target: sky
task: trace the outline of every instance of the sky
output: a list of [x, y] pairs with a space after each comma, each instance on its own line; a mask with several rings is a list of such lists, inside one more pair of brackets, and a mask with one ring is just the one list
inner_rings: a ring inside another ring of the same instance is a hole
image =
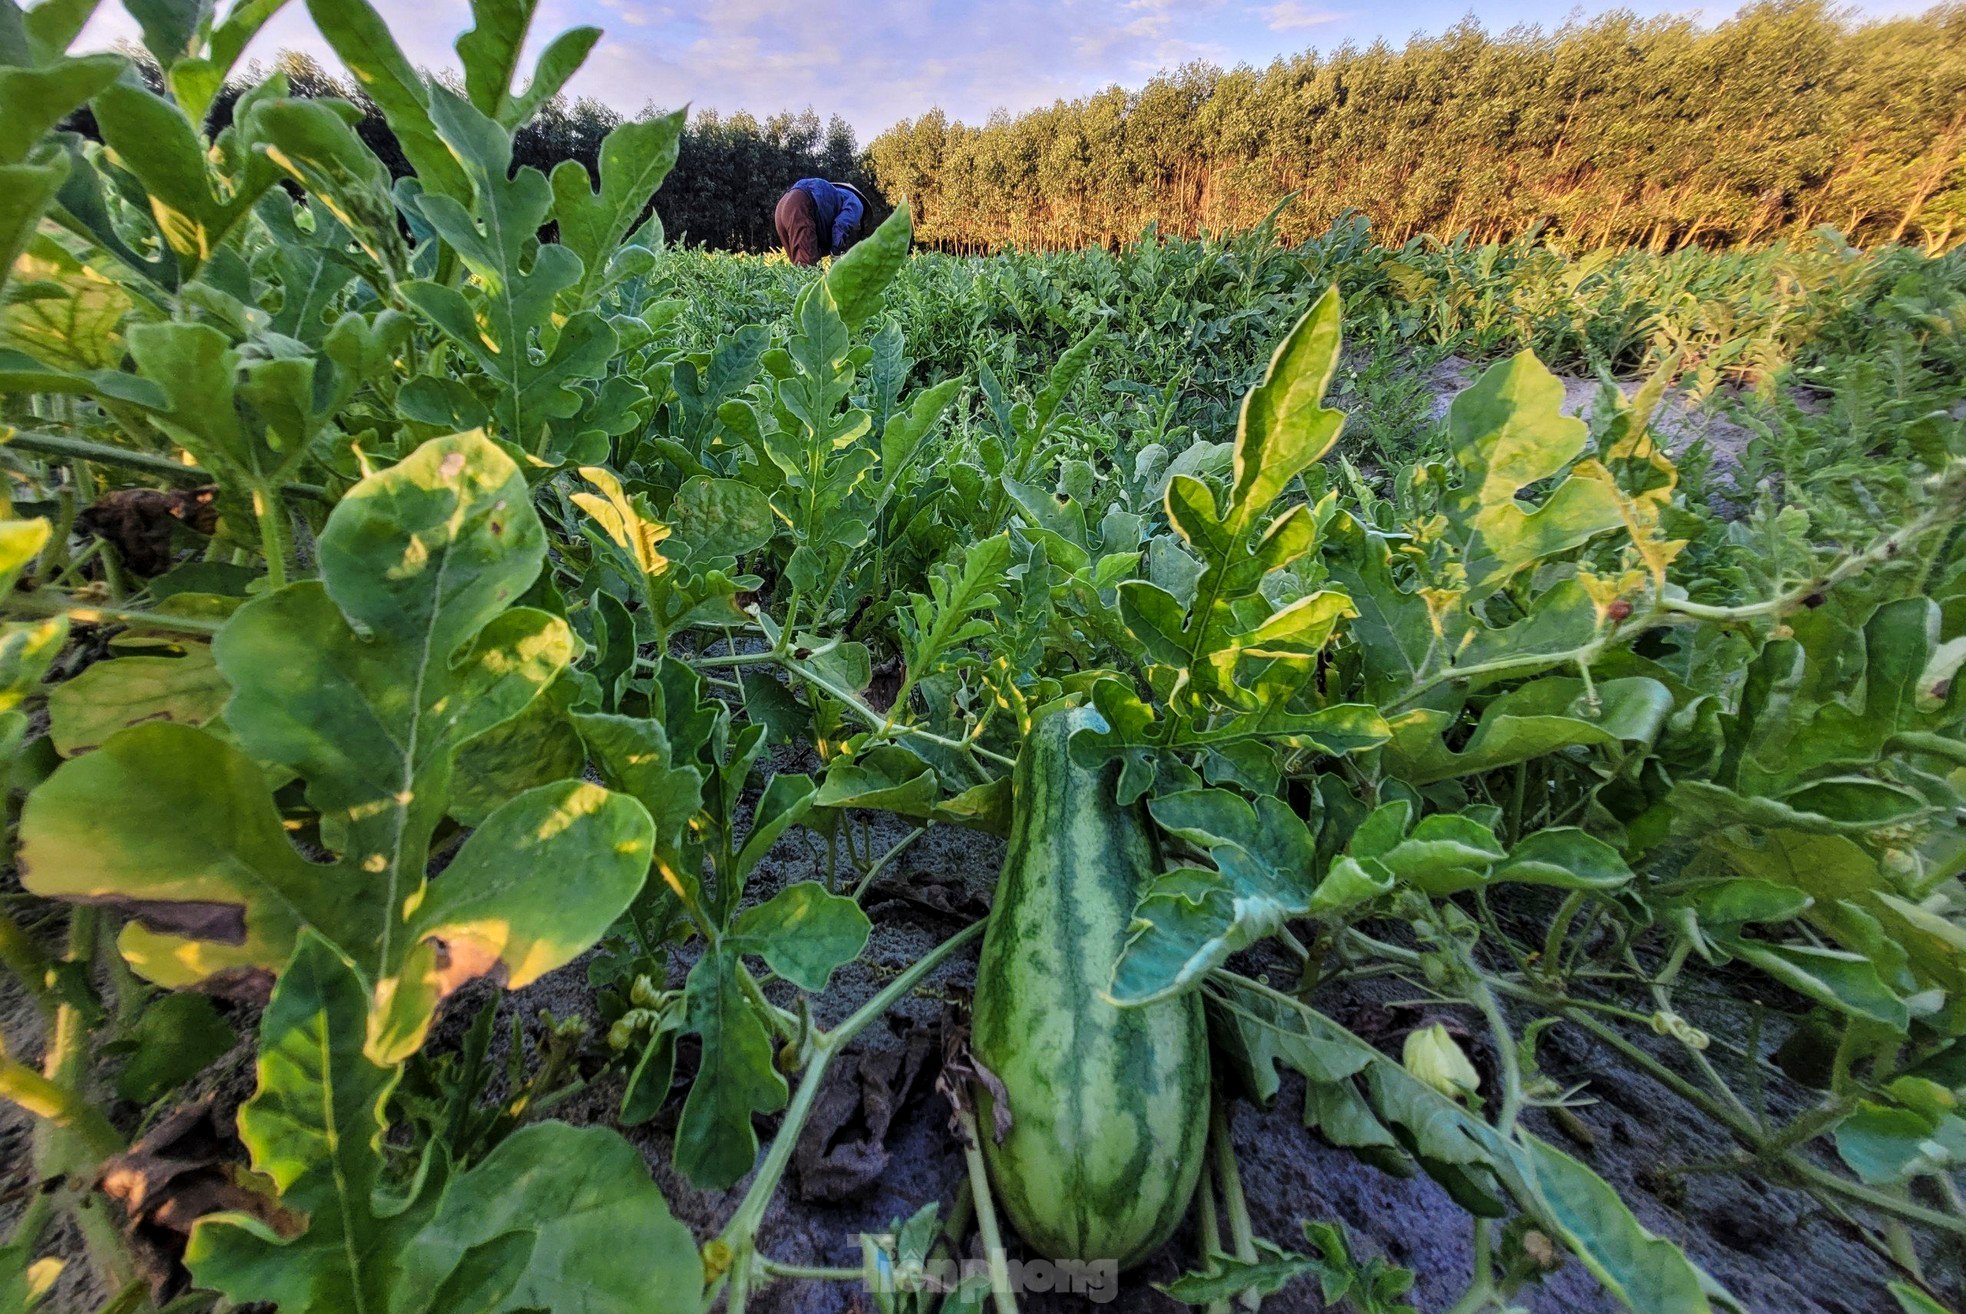
[[[1563, 0], [1407, 0], [1051, 0], [622, 0], [541, 0], [530, 43], [535, 50], [565, 27], [591, 23], [606, 33], [568, 91], [597, 98], [626, 114], [681, 105], [765, 114], [809, 107], [851, 122], [863, 143], [889, 125], [939, 105], [953, 117], [979, 123], [995, 108], [1017, 112], [1114, 85], [1137, 86], [1158, 71], [1198, 59], [1224, 66], [1267, 63], [1276, 55], [1443, 31], [1471, 13], [1493, 32], [1527, 22], [1549, 28], [1614, 7]], [[470, 25], [468, 0], [373, 0], [413, 62], [433, 69], [457, 64], [451, 42]], [[307, 51], [338, 67], [299, 0], [293, 0], [249, 47], [248, 59], [268, 60], [284, 48]], [[137, 27], [119, 5], [104, 4], [84, 33], [84, 44], [107, 46], [136, 35]], [[1639, 13], [1692, 12], [1715, 22], [1736, 8], [1627, 0], [1620, 6]], [[1861, 0], [1850, 8], [1866, 17], [1915, 12], [1926, 6], [1916, 0]]]

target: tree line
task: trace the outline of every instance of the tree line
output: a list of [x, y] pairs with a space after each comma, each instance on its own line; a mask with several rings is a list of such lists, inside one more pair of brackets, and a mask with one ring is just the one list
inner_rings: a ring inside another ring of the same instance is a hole
[[[877, 220], [887, 213], [851, 126], [836, 115], [824, 121], [811, 108], [759, 118], [749, 113], [694, 112], [680, 141], [677, 166], [653, 201], [669, 240], [734, 251], [764, 251], [777, 245], [772, 213], [778, 198], [798, 179], [815, 175], [855, 184], [869, 197]], [[600, 143], [625, 117], [597, 99], [555, 97], [514, 136], [513, 167], [531, 166], [548, 173], [562, 159], [577, 159], [597, 178]], [[398, 179], [414, 172], [377, 106], [366, 94], [304, 53], [282, 52], [273, 67], [286, 76], [292, 96], [345, 98], [363, 111], [358, 133]], [[208, 126], [214, 133], [230, 123], [234, 102], [264, 74], [256, 69], [252, 77], [226, 86], [215, 99]], [[128, 50], [140, 73], [154, 89], [162, 86], [162, 76], [146, 53]], [[68, 125], [93, 139], [98, 137], [93, 118], [85, 108]], [[649, 105], [638, 118], [664, 112]]]
[[[1116, 87], [975, 127], [935, 109], [883, 131], [863, 152], [839, 116], [696, 112], [684, 132], [676, 168], [654, 202], [669, 238], [736, 252], [772, 249], [774, 203], [793, 180], [813, 174], [856, 184], [882, 218], [891, 202], [911, 202], [918, 241], [950, 251], [1121, 246], [1150, 226], [1186, 236], [1248, 230], [1293, 194], [1276, 223], [1280, 239], [1297, 243], [1350, 211], [1368, 215], [1378, 239], [1396, 245], [1420, 233], [1496, 242], [1538, 231], [1575, 247], [1752, 245], [1827, 224], [1857, 242], [1904, 241], [1939, 250], [1966, 239], [1966, 0], [1955, 0], [1918, 16], [1858, 23], [1823, 0], [1771, 0], [1718, 25], [1616, 12], [1549, 31], [1527, 26], [1492, 35], [1471, 19], [1438, 36], [1280, 58], [1262, 69], [1189, 64], [1132, 90]], [[595, 168], [601, 141], [623, 116], [599, 101], [554, 99], [516, 136], [515, 163], [545, 170], [569, 157]], [[398, 177], [410, 169], [376, 105], [304, 54], [283, 53], [276, 62], [295, 95], [344, 97], [364, 110], [360, 133]], [[212, 127], [222, 127], [243, 84], [220, 94]], [[86, 110], [73, 126], [94, 135]]]
[[873, 176], [888, 197], [912, 203], [919, 238], [949, 250], [1120, 245], [1152, 226], [1186, 235], [1247, 229], [1293, 192], [1278, 228], [1285, 241], [1320, 232], [1347, 209], [1367, 213], [1382, 241], [1465, 232], [1483, 242], [1541, 230], [1574, 245], [1670, 248], [1754, 243], [1828, 224], [1858, 242], [1901, 240], [1940, 249], [1966, 237], [1966, 4], [1951, 3], [1914, 17], [1859, 23], [1819, 0], [1763, 2], [1716, 26], [1616, 12], [1549, 31], [1526, 26], [1493, 35], [1471, 19], [1438, 36], [1280, 58], [1264, 68], [1188, 65], [1133, 90], [1115, 88], [977, 126], [952, 121], [938, 108], [883, 132], [867, 149]]

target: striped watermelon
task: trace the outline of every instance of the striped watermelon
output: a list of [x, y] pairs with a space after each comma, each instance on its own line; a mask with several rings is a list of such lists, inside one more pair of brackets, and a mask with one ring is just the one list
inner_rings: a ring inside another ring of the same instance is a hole
[[1116, 1260], [1123, 1268], [1147, 1257], [1165, 1242], [1186, 1211], [1203, 1164], [1209, 1105], [1209, 1063], [1204, 1012], [1195, 994], [1124, 1010], [1102, 999], [1128, 932], [1138, 890], [1158, 869], [1154, 843], [1139, 811], [1115, 804], [1116, 767], [1088, 770], [1071, 762], [1067, 740], [1080, 727], [1103, 724], [1093, 711], [1080, 709], [1050, 716], [1028, 738], [1014, 774], [1013, 829], [981, 953], [974, 1003], [974, 1053], [1004, 1083], [1014, 1123], [1002, 1145], [993, 1142], [991, 1097], [982, 1095], [983, 1148], [996, 1198], [1016, 1229], [1034, 1249], [1053, 1259]]

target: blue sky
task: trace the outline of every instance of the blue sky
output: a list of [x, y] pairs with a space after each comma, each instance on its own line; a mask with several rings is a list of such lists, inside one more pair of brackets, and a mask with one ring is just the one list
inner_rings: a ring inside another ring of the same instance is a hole
[[[865, 140], [893, 122], [939, 104], [955, 117], [978, 122], [998, 107], [1019, 111], [1114, 84], [1136, 85], [1157, 71], [1198, 59], [1225, 65], [1266, 63], [1277, 54], [1444, 30], [1471, 12], [1492, 31], [1527, 22], [1551, 27], [1613, 6], [1557, 0], [1470, 4], [1465, 0], [1413, 0], [1397, 5], [1348, 0], [709, 0], [705, 3], [665, 3], [660, 0], [543, 0], [534, 30], [534, 46], [567, 26], [591, 22], [607, 32], [572, 88], [629, 113], [681, 104], [760, 113], [807, 107], [844, 116]], [[375, 0], [413, 60], [433, 68], [456, 63], [450, 42], [470, 24], [467, 0]], [[262, 59], [288, 47], [329, 54], [295, 0], [261, 34], [249, 54]], [[121, 7], [105, 4], [84, 39], [105, 46], [136, 32]], [[1924, 4], [1899, 0], [1865, 0], [1852, 8], [1868, 16], [1918, 11]], [[1646, 15], [1687, 10], [1686, 5], [1629, 0], [1622, 6]], [[1711, 20], [1726, 16], [1735, 6], [1721, 3], [1696, 12]]]

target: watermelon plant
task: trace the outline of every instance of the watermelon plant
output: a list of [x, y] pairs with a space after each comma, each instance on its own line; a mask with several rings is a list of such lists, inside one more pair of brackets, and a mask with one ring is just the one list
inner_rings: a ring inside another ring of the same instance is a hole
[[[1315, 1281], [1326, 1306], [1394, 1314], [1435, 1289], [1455, 1314], [1520, 1309], [1568, 1258], [1640, 1314], [1743, 1308], [1681, 1245], [1650, 1231], [1589, 1151], [1589, 1088], [1566, 1083], [1553, 1036], [1598, 1045], [1732, 1139], [1736, 1171], [1802, 1190], [1876, 1255], [1881, 1297], [1926, 1312], [1957, 1296], [1966, 813], [1966, 434], [1956, 413], [1966, 266], [1841, 248], [1694, 263], [1373, 245], [1359, 223], [1286, 251], [1269, 228], [1228, 241], [970, 261], [914, 256], [906, 206], [822, 272], [667, 247], [652, 199], [678, 157], [679, 112], [615, 126], [587, 167], [513, 168], [513, 136], [561, 90], [600, 35], [580, 28], [547, 42], [522, 85], [534, 0], [474, 0], [456, 81], [418, 73], [367, 0], [309, 0], [313, 22], [386, 122], [409, 172], [394, 178], [343, 100], [301, 97], [280, 71], [242, 87], [241, 54], [280, 2], [132, 4], [155, 68], [74, 48], [93, 3], [0, 0], [0, 464], [0, 738], [10, 761], [0, 963], [27, 1003], [0, 1048], [0, 1095], [36, 1127], [0, 1270], [8, 1308], [371, 1310], [743, 1310], [772, 1283], [859, 1281], [882, 1310], [1015, 1310], [1025, 1261], [1220, 1310]], [[765, 1222], [875, 1023], [960, 990], [974, 960], [974, 1010], [935, 1047], [964, 1185], [818, 1267], [774, 1253]], [[1286, 1069], [1314, 1135], [1387, 1173], [1428, 1176], [1467, 1215], [1468, 1274], [1411, 1274], [1372, 1252], [1364, 1220], [1290, 1216], [1287, 1245], [1258, 1227], [1299, 1202], [1250, 1200], [1236, 1128], [1278, 1133]], [[1004, 859], [989, 905], [943, 901], [932, 934], [897, 959], [894, 883], [927, 839]], [[1724, 478], [1700, 449], [1667, 451], [1675, 380], [1721, 395], [1751, 362], [1769, 397], [1729, 400], [1764, 431]], [[1489, 361], [1398, 464], [1398, 361], [1450, 347]], [[1654, 373], [1579, 416], [1540, 355]], [[1377, 982], [1419, 1012], [1393, 1034], [1361, 1034], [1345, 1003]], [[1386, 407], [1367, 446], [1348, 443], [1343, 402]], [[1833, 415], [1781, 392], [1792, 358]], [[529, 1026], [521, 1000], [551, 976], [555, 1009]], [[1845, 377], [1810, 350], [1893, 362]], [[1735, 317], [1673, 318], [1729, 295]]]

